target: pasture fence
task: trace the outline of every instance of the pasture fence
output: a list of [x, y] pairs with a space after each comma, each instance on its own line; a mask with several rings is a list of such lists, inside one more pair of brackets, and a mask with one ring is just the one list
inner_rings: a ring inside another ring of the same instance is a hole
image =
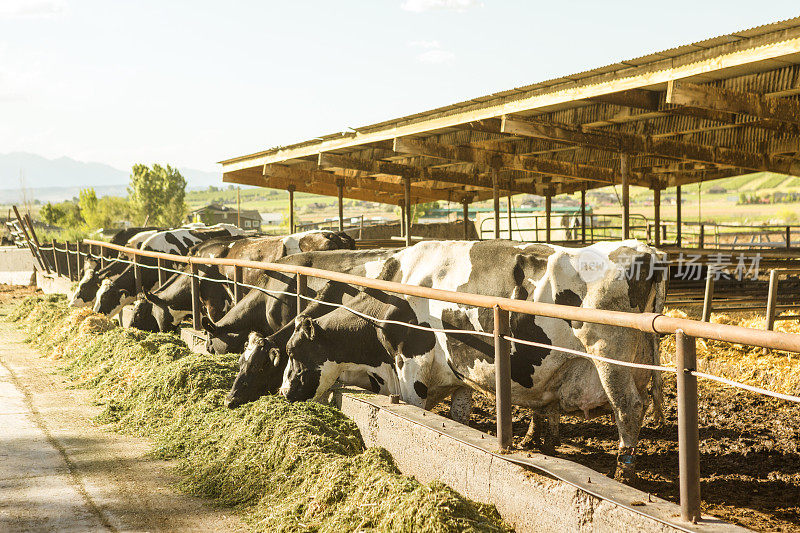
[[[93, 240], [86, 240], [76, 245], [74, 253], [86, 259], [91, 258], [102, 261], [121, 261], [133, 265], [137, 287], [141, 287], [142, 268], [158, 269], [159, 284], [163, 284], [167, 273], [192, 276], [192, 324], [195, 329], [200, 329], [200, 280], [225, 283], [231, 286], [235, 301], [240, 301], [246, 288], [296, 298], [298, 313], [302, 312], [307, 302], [311, 301], [334, 307], [340, 307], [375, 323], [391, 323], [436, 333], [453, 333], [491, 338], [495, 354], [497, 439], [501, 449], [508, 449], [512, 445], [510, 356], [512, 343], [536, 346], [594, 360], [601, 363], [677, 374], [679, 462], [679, 475], [681, 514], [684, 520], [695, 522], [700, 518], [699, 432], [697, 378], [706, 379], [787, 401], [800, 403], [800, 397], [759, 388], [698, 371], [696, 367], [696, 339], [700, 338], [777, 350], [800, 353], [800, 335], [671, 317], [657, 313], [638, 313], [594, 309], [473, 294], [405, 284], [297, 265], [219, 258], [191, 257], [136, 249]], [[577, 350], [511, 337], [510, 313], [519, 313], [634, 329], [645, 333], [676, 336], [676, 368], [617, 360]], [[372, 317], [343, 304], [323, 301], [308, 295], [308, 277], [410, 296], [493, 310], [494, 322], [493, 331], [456, 330], [437, 328]], [[296, 292], [272, 290], [244, 283], [242, 273], [245, 268], [295, 275]], [[199, 266], [234, 266], [234, 280], [213, 278], [199, 274]], [[156, 259], [155, 264], [149, 264], [141, 258]], [[63, 250], [67, 255], [73, 253], [66, 244]], [[177, 269], [182, 263], [189, 271]], [[60, 251], [54, 243], [53, 252]]]

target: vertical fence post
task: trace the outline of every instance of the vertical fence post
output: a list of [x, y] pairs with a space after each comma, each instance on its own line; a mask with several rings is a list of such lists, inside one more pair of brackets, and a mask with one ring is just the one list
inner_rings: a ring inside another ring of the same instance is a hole
[[770, 270], [768, 294], [766, 314], [766, 330], [773, 330], [775, 321], [777, 302], [778, 278], [778, 271], [775, 269]]
[[106, 254], [106, 250], [105, 247], [101, 246], [100, 249], [100, 264], [101, 268], [105, 268], [107, 264]]
[[511, 446], [513, 437], [512, 426], [510, 395], [510, 342], [502, 338], [503, 335], [510, 335], [510, 315], [508, 311], [502, 309], [498, 306], [494, 306], [494, 338], [495, 356], [497, 428], [498, 443], [501, 449], [506, 449]]
[[300, 296], [307, 294], [307, 276], [298, 273], [296, 277], [297, 300], [296, 303], [297, 313], [298, 315], [303, 312], [306, 307], [306, 300]]
[[243, 274], [242, 266], [234, 266], [234, 303], [240, 302], [243, 296], [242, 286], [241, 286]]
[[791, 247], [791, 226], [787, 226], [786, 228], [785, 237], [785, 241], [786, 247], [787, 249]]
[[83, 274], [85, 263], [83, 252], [84, 247], [81, 241], [76, 241], [76, 249], [78, 254], [77, 258], [78, 264], [78, 280], [81, 276]]
[[56, 251], [57, 242], [54, 238], [51, 243], [53, 247], [53, 253], [54, 269], [57, 277], [61, 275], [58, 261], [57, 250]]
[[163, 286], [165, 282], [166, 274], [165, 270], [163, 270], [164, 266], [162, 258], [157, 258], [157, 265], [158, 281], [159, 287]]
[[701, 320], [704, 322], [709, 322], [712, 311], [712, 303], [714, 292], [715, 279], [715, 274], [712, 268], [708, 267], [705, 288], [703, 307], [702, 316]]
[[141, 294], [142, 290], [141, 267], [139, 263], [139, 256], [134, 254], [133, 259], [133, 266], [135, 286], [135, 291], [136, 295]]
[[705, 224], [701, 223], [700, 224], [699, 231], [698, 244], [698, 248], [702, 249], [704, 246]]
[[65, 247], [65, 254], [67, 273], [67, 277], [71, 282], [73, 279], [72, 266], [71, 266], [69, 241], [65, 239], [64, 243]]
[[200, 297], [199, 274], [198, 265], [194, 263], [190, 263], [191, 281], [192, 316], [192, 328], [198, 330], [201, 328], [201, 306]]
[[681, 513], [683, 520], [695, 523], [700, 519], [700, 482], [699, 449], [698, 406], [697, 378], [690, 373], [696, 369], [696, 342], [694, 338], [686, 334], [679, 328], [676, 332], [677, 404], [678, 412], [679, 468], [679, 478]]

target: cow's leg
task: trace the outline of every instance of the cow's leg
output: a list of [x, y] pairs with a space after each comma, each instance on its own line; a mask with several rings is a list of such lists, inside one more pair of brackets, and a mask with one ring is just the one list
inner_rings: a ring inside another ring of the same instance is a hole
[[450, 411], [449, 415], [452, 420], [464, 424], [468, 424], [472, 410], [473, 404], [472, 389], [468, 387], [459, 387], [453, 392], [451, 396]]
[[620, 437], [620, 445], [617, 458], [617, 466], [614, 478], [621, 481], [630, 481], [635, 479], [635, 457], [639, 434], [644, 414], [644, 406], [629, 368], [600, 362], [596, 362], [598, 373], [603, 387], [609, 399], [618, 429]]
[[560, 433], [559, 429], [560, 415], [559, 402], [555, 402], [542, 409], [534, 411], [528, 430], [520, 445], [522, 447], [531, 447], [532, 444], [539, 448], [542, 453], [553, 456], [556, 452], [555, 447], [560, 445]]
[[545, 420], [545, 416], [538, 411], [534, 411], [531, 417], [531, 420], [526, 434], [520, 443], [520, 448], [530, 448], [535, 447], [541, 449], [542, 445], [542, 434]]

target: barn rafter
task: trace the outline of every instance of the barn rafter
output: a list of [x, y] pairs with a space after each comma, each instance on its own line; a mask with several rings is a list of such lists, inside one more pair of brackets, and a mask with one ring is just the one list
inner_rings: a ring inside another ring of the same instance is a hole
[[800, 17], [676, 48], [581, 73], [489, 95], [360, 128], [222, 161], [224, 182], [274, 186], [297, 184], [297, 190], [403, 205], [441, 199], [464, 202], [493, 198], [497, 207], [500, 195], [523, 193], [550, 195], [582, 191], [610, 185], [620, 185], [625, 199], [629, 185], [641, 185], [655, 190], [759, 171], [800, 175]]

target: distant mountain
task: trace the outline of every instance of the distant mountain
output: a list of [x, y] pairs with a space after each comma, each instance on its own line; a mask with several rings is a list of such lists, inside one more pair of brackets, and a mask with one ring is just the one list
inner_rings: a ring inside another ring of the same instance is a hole
[[[34, 154], [19, 152], [0, 155], [0, 203], [19, 202], [22, 177], [29, 196], [42, 201], [59, 201], [77, 196], [79, 188], [94, 187], [98, 195], [125, 195], [129, 177], [129, 171], [121, 170], [106, 164], [94, 162], [82, 162], [66, 157], [50, 159]], [[210, 185], [221, 185], [221, 172], [209, 172], [187, 168], [178, 168], [182, 175], [187, 179], [187, 189], [199, 189], [206, 188]]]

